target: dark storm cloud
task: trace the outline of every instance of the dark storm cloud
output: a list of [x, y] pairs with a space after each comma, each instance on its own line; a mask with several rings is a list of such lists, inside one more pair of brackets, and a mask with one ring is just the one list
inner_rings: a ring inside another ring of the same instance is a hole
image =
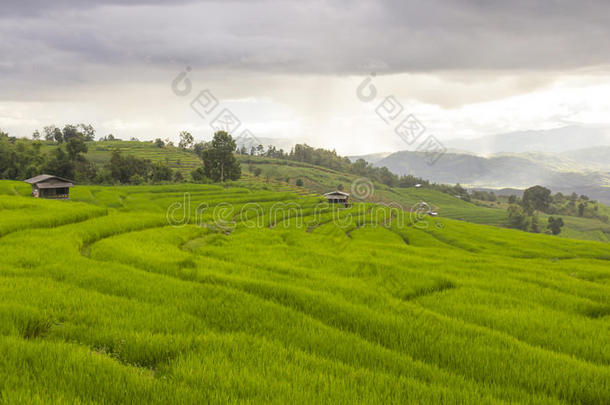
[[308, 1], [190, 1], [120, 0], [86, 1], [68, 0], [46, 1], [41, 0], [5, 1], [0, 6], [0, 85], [6, 88], [19, 81], [41, 85], [74, 81], [119, 80], [123, 68], [136, 66], [166, 68], [190, 64], [197, 69], [232, 69], [294, 73], [361, 74], [373, 69], [380, 73], [488, 70], [545, 70], [554, 71], [610, 64], [610, 2], [606, 1], [450, 1]]

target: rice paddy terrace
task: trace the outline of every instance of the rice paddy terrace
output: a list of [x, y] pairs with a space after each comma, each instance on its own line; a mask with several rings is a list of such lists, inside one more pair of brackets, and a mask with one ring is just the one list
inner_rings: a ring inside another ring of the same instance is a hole
[[0, 181], [0, 401], [4, 403], [379, 403], [448, 404], [479, 403], [610, 404], [610, 249], [608, 244], [533, 234], [437, 217], [415, 217], [395, 208], [363, 202], [339, 210], [298, 189], [265, 190], [250, 186], [248, 181], [227, 186], [181, 184], [162, 186], [76, 186], [69, 201], [36, 200], [28, 196], [29, 186], [20, 182]]
[[[242, 166], [243, 180], [238, 183], [242, 186], [254, 190], [270, 190], [296, 193], [303, 196], [310, 195], [319, 195], [342, 185], [349, 192], [352, 184], [361, 178], [356, 174], [342, 172], [302, 162], [245, 155], [236, 155]], [[499, 226], [506, 226], [508, 221], [506, 206], [485, 207], [461, 200], [453, 196], [429, 189], [403, 188], [394, 188], [378, 183], [374, 183], [375, 194], [364, 200], [386, 203], [396, 202], [407, 210], [424, 200], [438, 209], [439, 215], [443, 217], [481, 224]], [[184, 178], [189, 179], [193, 170], [202, 164], [200, 158], [191, 150], [184, 150], [173, 146], [157, 147], [152, 142], [126, 141], [89, 141], [86, 157], [97, 166], [101, 167], [108, 163], [113, 151], [166, 164], [174, 170], [180, 171]], [[577, 239], [610, 242], [610, 225], [597, 219], [573, 217], [562, 215], [565, 225], [559, 236]], [[56, 147], [55, 143], [45, 142], [43, 148], [52, 149]], [[609, 207], [599, 204], [601, 210], [608, 215], [610, 211]], [[252, 170], [257, 168], [262, 170], [258, 177], [253, 174]], [[297, 178], [303, 182], [303, 187], [296, 187]], [[546, 223], [547, 219], [546, 215], [541, 215], [541, 222]]]

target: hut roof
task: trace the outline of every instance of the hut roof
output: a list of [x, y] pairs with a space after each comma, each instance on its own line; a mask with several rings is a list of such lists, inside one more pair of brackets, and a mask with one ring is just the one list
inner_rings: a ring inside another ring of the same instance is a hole
[[67, 182], [44, 182], [46, 183], [41, 183], [37, 184], [38, 188], [44, 189], [51, 188], [66, 188], [73, 187], [73, 183]]
[[325, 197], [336, 196], [349, 197], [349, 194], [344, 192], [338, 191], [339, 190], [330, 192], [324, 194]]
[[[57, 176], [44, 174], [27, 179], [23, 181], [30, 184], [46, 183], [65, 184], [69, 184], [69, 186], [54, 185], [53, 187], [69, 187], [73, 186], [72, 181], [68, 179]], [[38, 186], [42, 188], [46, 188], [42, 185]]]

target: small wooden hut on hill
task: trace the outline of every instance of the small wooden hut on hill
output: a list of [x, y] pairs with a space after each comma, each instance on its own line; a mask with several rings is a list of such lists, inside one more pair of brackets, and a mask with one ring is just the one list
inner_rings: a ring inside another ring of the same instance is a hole
[[69, 190], [73, 185], [72, 181], [61, 177], [46, 174], [42, 174], [26, 180], [24, 181], [32, 185], [32, 196], [36, 198], [69, 199]]
[[338, 204], [343, 204], [347, 207], [349, 204], [349, 194], [338, 190], [336, 191], [329, 192], [325, 194], [324, 195], [324, 196], [327, 200], [329, 203]]

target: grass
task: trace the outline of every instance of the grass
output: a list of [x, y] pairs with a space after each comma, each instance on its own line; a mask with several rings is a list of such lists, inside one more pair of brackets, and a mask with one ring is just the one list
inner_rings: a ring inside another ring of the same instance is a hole
[[[109, 162], [112, 152], [116, 151], [139, 158], [167, 164], [171, 168], [180, 171], [185, 178], [190, 178], [190, 173], [196, 168], [201, 166], [201, 161], [197, 155], [191, 151], [183, 150], [174, 146], [167, 146], [160, 148], [151, 142], [129, 141], [118, 141], [99, 141], [87, 143], [88, 151], [85, 155], [86, 158], [96, 165], [101, 166]], [[42, 146], [47, 150], [51, 150], [57, 147], [56, 144], [45, 142]]]
[[[342, 186], [346, 192], [351, 192], [351, 186], [360, 176], [301, 162], [244, 155], [236, 155], [242, 164], [243, 178], [232, 184], [249, 190], [274, 191], [296, 194], [306, 197], [316, 196]], [[375, 182], [374, 193], [366, 200], [386, 203], [393, 202], [397, 203], [407, 210], [423, 201], [427, 202], [443, 217], [481, 224], [504, 227], [507, 223], [507, 213], [505, 204], [484, 203], [486, 206], [477, 205], [434, 190], [411, 188], [392, 188]], [[116, 150], [122, 153], [166, 164], [173, 169], [181, 172], [185, 179], [189, 179], [192, 171], [201, 165], [201, 161], [194, 152], [172, 146], [158, 147], [151, 142], [127, 141], [100, 141], [88, 143], [87, 159], [99, 166], [106, 164], [110, 159], [112, 151]], [[562, 216], [565, 224], [560, 236], [573, 239], [592, 240], [606, 242], [610, 241], [610, 225], [597, 219]], [[121, 194], [109, 193], [102, 188], [93, 191], [99, 206], [117, 208], [122, 207]], [[0, 189], [2, 193], [28, 195], [30, 191], [29, 186], [12, 183], [7, 191]], [[610, 207], [600, 204], [600, 214], [610, 215]], [[541, 227], [545, 230], [547, 216], [541, 215]], [[46, 142], [43, 147], [49, 149], [56, 148], [55, 144]], [[255, 177], [251, 170], [257, 168], [261, 169], [261, 174]], [[303, 182], [303, 187], [296, 186], [297, 178]]]
[[[360, 178], [356, 175], [340, 172], [305, 163], [249, 156], [238, 156], [242, 162], [242, 168], [246, 176], [241, 182], [245, 187], [260, 188], [262, 183], [266, 189], [294, 192], [304, 195], [319, 195], [342, 186], [346, 192], [351, 192], [351, 185]], [[485, 203], [486, 207], [471, 202], [467, 202], [445, 193], [424, 188], [393, 188], [374, 182], [373, 191], [367, 201], [386, 203], [396, 202], [406, 210], [410, 210], [424, 200], [442, 217], [480, 224], [506, 227], [508, 220], [506, 204]], [[573, 239], [592, 240], [606, 242], [610, 241], [610, 225], [597, 219], [562, 216], [565, 225], [560, 236]], [[540, 215], [541, 227], [545, 231], [548, 215]], [[601, 214], [610, 212], [610, 207], [599, 204]], [[261, 174], [256, 178], [249, 170], [257, 168], [261, 169]], [[303, 187], [299, 188], [295, 186], [297, 179], [303, 180]]]
[[[7, 403], [386, 403], [493, 403], [598, 404], [610, 402], [610, 250], [606, 243], [538, 235], [438, 217], [416, 221], [395, 209], [362, 202], [338, 211], [298, 188], [248, 178], [227, 186], [182, 184], [162, 186], [76, 186], [69, 201], [33, 200], [18, 182], [0, 181], [0, 344], [0, 402]], [[453, 215], [476, 215], [476, 206], [427, 190], [380, 190], [408, 205], [423, 199], [453, 206]], [[179, 222], [168, 226], [167, 207], [175, 208]]]

